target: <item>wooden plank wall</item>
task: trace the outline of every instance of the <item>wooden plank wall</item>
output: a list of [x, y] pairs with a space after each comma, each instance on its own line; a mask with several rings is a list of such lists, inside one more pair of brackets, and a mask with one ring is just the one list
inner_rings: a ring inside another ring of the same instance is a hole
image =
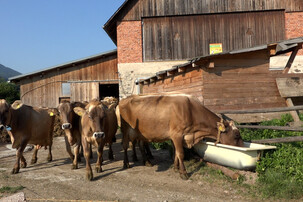
[[88, 101], [95, 98], [99, 95], [99, 83], [119, 83], [115, 81], [111, 82], [104, 81], [95, 83], [90, 81], [99, 80], [118, 80], [117, 67], [117, 55], [108, 56], [108, 57], [95, 60], [75, 65], [75, 66], [71, 64], [70, 67], [65, 67], [61, 69], [55, 69], [51, 71], [46, 72], [42, 75], [36, 75], [29, 78], [23, 79], [20, 83], [20, 91], [22, 98], [22, 102], [28, 105], [40, 107], [57, 107], [59, 103], [59, 97], [62, 96], [61, 91], [61, 83], [69, 81], [85, 81], [81, 83], [71, 83], [71, 91], [72, 95], [71, 100], [74, 101]]
[[[180, 60], [187, 59], [201, 55], [209, 55], [209, 43], [222, 43], [224, 52], [251, 47], [264, 44], [269, 44], [277, 41], [284, 40], [285, 35], [284, 28], [284, 11], [267, 11], [265, 12], [231, 13], [208, 15], [182, 16], [173, 17], [143, 18], [143, 49], [144, 61], [173, 60]], [[196, 48], [191, 48], [194, 43]]]
[[121, 16], [119, 21], [124, 20], [141, 20], [141, 17], [167, 16], [199, 14], [212, 13], [233, 12], [252, 11], [275, 10], [280, 9], [284, 9], [288, 12], [303, 11], [303, 1], [299, 0], [138, 0], [136, 1], [130, 1], [127, 8], [121, 12]]
[[142, 86], [142, 92], [143, 94], [154, 93], [162, 93], [169, 92], [184, 93], [196, 96], [200, 101], [203, 101], [202, 92], [203, 83], [202, 82], [202, 70], [200, 69], [189, 69], [188, 68], [187, 73], [179, 74], [167, 78], [163, 80], [159, 80], [155, 82], [145, 85]]
[[[258, 52], [247, 53], [225, 56], [221, 56], [213, 60], [216, 68], [210, 69], [204, 68], [189, 71], [185, 74], [170, 78], [166, 78], [162, 81], [143, 86], [143, 93], [150, 93], [173, 92], [178, 91], [190, 94], [198, 97], [203, 102], [206, 107], [215, 112], [223, 110], [231, 110], [254, 109], [265, 108], [282, 107], [286, 106], [285, 99], [280, 96], [276, 83], [276, 79], [277, 75], [281, 74], [281, 71], [269, 71], [269, 59], [266, 51], [256, 51]], [[196, 81], [193, 88], [188, 91], [188, 87], [183, 88], [179, 83], [184, 82], [184, 80], [189, 80]]]

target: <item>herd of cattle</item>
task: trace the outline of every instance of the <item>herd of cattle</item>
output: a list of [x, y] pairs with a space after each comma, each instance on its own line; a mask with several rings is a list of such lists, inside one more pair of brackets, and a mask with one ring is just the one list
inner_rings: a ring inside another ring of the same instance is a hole
[[[190, 148], [204, 138], [210, 138], [223, 144], [238, 146], [243, 146], [243, 141], [238, 130], [232, 121], [224, 120], [203, 106], [201, 102], [196, 98], [188, 95], [178, 94], [166, 94], [164, 95], [133, 95], [121, 100], [119, 103], [113, 98], [107, 98], [101, 101], [97, 100], [93, 100], [88, 103], [73, 102], [71, 103], [66, 101], [59, 104], [58, 108], [52, 109], [31, 107], [16, 101], [11, 105], [4, 100], [0, 100], [0, 130], [4, 130], [8, 127], [12, 128], [8, 132], [10, 136], [13, 148], [17, 149], [16, 155], [17, 159], [12, 171], [12, 175], [18, 173], [21, 165], [24, 169], [27, 165], [23, 152], [28, 143], [35, 145], [31, 163], [33, 164], [37, 162], [37, 153], [40, 147], [48, 148], [49, 153], [47, 160], [52, 162], [52, 155], [51, 151], [53, 140], [54, 116], [58, 114], [62, 124], [62, 128], [65, 132], [65, 138], [66, 148], [72, 161], [72, 169], [78, 169], [79, 150], [82, 145], [83, 151], [86, 162], [86, 177], [89, 181], [93, 179], [93, 174], [89, 159], [91, 155], [91, 145], [97, 146], [97, 152], [98, 156], [95, 168], [96, 172], [102, 172], [102, 155], [105, 144], [109, 144], [109, 159], [113, 159], [113, 153], [111, 146], [119, 125], [123, 134], [122, 142], [124, 153], [123, 168], [129, 168], [129, 162], [127, 152], [130, 140], [133, 145], [133, 160], [137, 159], [135, 151], [135, 144], [138, 143], [142, 156], [144, 165], [151, 165], [149, 160], [152, 156], [147, 142], [162, 142], [168, 140], [172, 141], [175, 149], [174, 166], [175, 170], [179, 170], [181, 177], [187, 180], [188, 176], [183, 163], [184, 155], [183, 147]], [[74, 152], [71, 151], [71, 145], [74, 149]]]

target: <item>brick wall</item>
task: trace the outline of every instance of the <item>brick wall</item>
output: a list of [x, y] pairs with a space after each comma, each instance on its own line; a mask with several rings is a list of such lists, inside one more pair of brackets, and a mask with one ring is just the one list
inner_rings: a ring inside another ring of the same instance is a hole
[[117, 41], [118, 63], [138, 63], [142, 62], [142, 34], [141, 21], [124, 21], [119, 23], [118, 22], [117, 31]]
[[[303, 12], [294, 12], [292, 13], [286, 13], [285, 16], [285, 23], [286, 29], [285, 27], [286, 33], [286, 39], [301, 37], [303, 37]], [[303, 55], [303, 50], [300, 50], [298, 54], [299, 55]]]

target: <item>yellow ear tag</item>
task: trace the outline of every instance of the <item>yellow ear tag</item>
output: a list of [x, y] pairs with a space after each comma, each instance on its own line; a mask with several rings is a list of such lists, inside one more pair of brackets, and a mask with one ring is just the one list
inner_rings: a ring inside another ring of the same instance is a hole
[[222, 133], [224, 130], [225, 129], [221, 126], [219, 126], [219, 129]]
[[54, 113], [52, 112], [51, 111], [50, 116], [54, 116]]
[[19, 109], [21, 106], [19, 103], [16, 108], [17, 109]]

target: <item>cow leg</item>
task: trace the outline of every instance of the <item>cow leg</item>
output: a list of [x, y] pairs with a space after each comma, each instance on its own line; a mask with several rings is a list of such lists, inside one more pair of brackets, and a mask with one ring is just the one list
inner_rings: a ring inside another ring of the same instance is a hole
[[123, 132], [122, 131], [123, 136], [122, 137], [122, 142], [124, 151], [124, 155], [123, 168], [125, 169], [130, 168], [129, 163], [127, 152], [129, 145], [129, 138], [127, 133]]
[[22, 142], [19, 148], [17, 149], [16, 154], [16, 162], [13, 169], [11, 173], [14, 174], [15, 174], [19, 173], [20, 167], [20, 161], [23, 156], [24, 159], [23, 154], [23, 152], [27, 144], [27, 142]]
[[108, 155], [108, 159], [112, 161], [113, 160], [114, 160], [113, 152], [112, 147], [112, 143], [109, 143], [109, 150]]
[[93, 159], [93, 153], [92, 148], [92, 144], [89, 144], [89, 149], [90, 155], [90, 159]]
[[98, 145], [97, 155], [98, 154], [96, 165], [96, 167], [95, 168], [97, 173], [103, 172], [102, 171], [102, 164], [103, 158], [102, 160], [103, 151], [105, 143], [105, 142], [103, 139], [100, 145]]
[[151, 167], [153, 166], [147, 157], [145, 149], [145, 142], [141, 140], [140, 142], [139, 140], [139, 145], [143, 161], [143, 165], [150, 167]]
[[22, 154], [21, 159], [21, 168], [26, 168], [27, 166], [26, 160]]
[[40, 146], [36, 145], [34, 147], [33, 156], [32, 154], [31, 164], [35, 164], [37, 162], [37, 158], [38, 148]]
[[82, 137], [82, 145], [83, 147], [84, 155], [86, 162], [86, 180], [87, 178], [90, 182], [93, 178], [93, 174], [92, 169], [90, 163], [90, 153], [89, 144], [85, 139], [84, 134]]
[[71, 150], [71, 147], [68, 141], [68, 137], [67, 139], [66, 135], [64, 135], [65, 142], [66, 150], [69, 155], [71, 160], [73, 161], [74, 160], [74, 156]]
[[51, 153], [52, 144], [50, 144], [49, 147], [49, 151], [47, 159], [48, 162], [51, 162], [52, 160], [52, 151]]
[[148, 159], [154, 159], [154, 158], [151, 152], [148, 142], [144, 142], [144, 145], [145, 149]]
[[72, 169], [78, 169], [78, 161], [82, 160], [81, 159], [79, 153], [80, 148], [81, 144], [80, 142], [77, 142], [75, 147], [74, 148], [74, 154], [75, 154], [72, 165]]
[[180, 175], [182, 179], [186, 179], [190, 178], [188, 176], [183, 162], [184, 158], [184, 156], [183, 141], [180, 137], [179, 139], [178, 139], [173, 140], [173, 141], [175, 148], [175, 160], [174, 165], [176, 170], [179, 166], [179, 169]]
[[132, 148], [133, 152], [132, 157], [133, 162], [139, 161], [138, 160], [136, 152], [136, 146], [137, 140], [133, 140], [135, 141], [132, 141]]

